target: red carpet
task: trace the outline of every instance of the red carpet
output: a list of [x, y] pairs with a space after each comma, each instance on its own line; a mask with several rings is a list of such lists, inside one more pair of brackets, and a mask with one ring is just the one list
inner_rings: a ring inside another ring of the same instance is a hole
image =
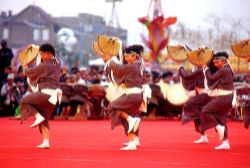
[[237, 122], [229, 122], [229, 138], [231, 146], [231, 150], [227, 151], [215, 151], [214, 147], [220, 144], [217, 135], [213, 129], [208, 132], [209, 136], [209, 144], [198, 145], [191, 142], [200, 136], [194, 132], [193, 123], [183, 126], [178, 121], [169, 121], [165, 120], [155, 121], [142, 121], [140, 132], [141, 147], [136, 151], [120, 151], [119, 149], [126, 140], [122, 127], [119, 127], [114, 130], [110, 130], [110, 122], [106, 120], [100, 121], [51, 121], [51, 149], [44, 150], [35, 148], [35, 146], [41, 143], [41, 137], [37, 129], [30, 129], [29, 126], [33, 120], [29, 120], [20, 125], [20, 121], [16, 120], [10, 120], [7, 118], [0, 118], [0, 168], [12, 168], [16, 167], [27, 168], [97, 168], [139, 168], [194, 168], [198, 167], [207, 168], [250, 168], [250, 130], [243, 128], [243, 123]]

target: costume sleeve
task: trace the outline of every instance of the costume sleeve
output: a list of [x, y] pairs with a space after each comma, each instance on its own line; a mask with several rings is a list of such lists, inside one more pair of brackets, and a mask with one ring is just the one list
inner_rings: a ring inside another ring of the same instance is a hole
[[193, 72], [189, 72], [184, 69], [184, 67], [180, 67], [179, 69], [179, 73], [182, 78], [186, 80], [191, 80], [196, 78], [199, 73], [199, 70], [197, 70]]
[[118, 64], [113, 61], [111, 61], [109, 65], [109, 67], [112, 71], [116, 80], [114, 80], [118, 83], [116, 84], [121, 84], [124, 80], [126, 76], [127, 72], [128, 73], [127, 71], [129, 70], [128, 66], [129, 68], [128, 64], [124, 65]]
[[208, 72], [207, 70], [205, 74], [208, 82], [208, 85], [210, 89], [214, 89], [218, 87], [223, 79], [225, 74], [227, 70], [226, 70], [222, 68], [223, 69], [218, 70], [216, 73], [212, 74], [208, 69]]
[[34, 67], [28, 68], [25, 70], [25, 73], [30, 80], [30, 84], [34, 85], [35, 86], [36, 86], [40, 78], [40, 73], [41, 75], [44, 70], [45, 70], [44, 67], [43, 63], [39, 64], [39, 65]]
[[212, 74], [208, 69], [208, 72], [207, 70], [205, 74], [208, 80], [212, 82], [215, 81], [217, 81], [221, 79], [225, 73], [227, 73], [225, 69], [221, 69], [216, 72], [217, 73]]

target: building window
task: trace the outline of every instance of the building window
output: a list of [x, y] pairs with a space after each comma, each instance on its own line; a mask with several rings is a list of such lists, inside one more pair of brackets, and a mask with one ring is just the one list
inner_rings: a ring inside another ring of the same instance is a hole
[[91, 25], [85, 25], [84, 28], [85, 32], [92, 32], [93, 30], [93, 26]]
[[33, 32], [33, 40], [35, 41], [39, 41], [40, 39], [40, 35], [41, 37], [40, 33], [41, 34], [39, 29], [34, 29]]
[[9, 37], [9, 29], [8, 28], [4, 28], [3, 31], [3, 39], [8, 39]]
[[49, 29], [43, 29], [42, 34], [42, 38], [44, 41], [48, 41], [49, 39]]

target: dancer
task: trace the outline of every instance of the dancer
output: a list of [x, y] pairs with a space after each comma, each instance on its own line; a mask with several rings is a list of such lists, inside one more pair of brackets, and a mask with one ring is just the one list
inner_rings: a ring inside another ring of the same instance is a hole
[[[250, 89], [249, 91], [250, 85], [250, 76], [246, 74], [245, 79], [244, 86], [246, 89], [241, 90], [243, 91], [238, 91], [240, 92], [238, 93], [243, 95], [239, 97], [242, 110], [243, 111], [244, 127], [248, 129], [248, 128], [250, 124], [250, 95], [249, 97]], [[241, 40], [241, 41], [234, 44], [231, 47], [232, 50], [235, 55], [240, 58], [244, 58], [249, 64], [250, 60], [250, 39], [248, 38], [249, 39]]]
[[123, 65], [117, 64], [111, 59], [108, 63], [108, 68], [113, 71], [113, 73], [121, 79], [118, 84], [122, 84], [126, 93], [117, 99], [110, 103], [108, 107], [108, 112], [110, 116], [111, 120], [112, 128], [115, 128], [120, 122], [124, 122], [125, 119], [128, 123], [128, 125], [124, 127], [127, 131], [129, 142], [125, 147], [121, 148], [121, 150], [136, 150], [136, 137], [135, 133], [139, 125], [140, 119], [133, 117], [139, 116], [138, 111], [143, 99], [142, 92], [142, 79], [141, 62], [137, 58], [139, 57], [140, 51], [137, 46], [131, 46], [126, 48], [124, 52], [124, 59], [126, 63]]
[[248, 75], [246, 74], [244, 78], [243, 87], [242, 89], [238, 90], [237, 94], [242, 95], [238, 97], [239, 99], [240, 108], [241, 108], [243, 116], [242, 115], [244, 122], [244, 126], [247, 130], [249, 128], [250, 122], [250, 75]]
[[[151, 90], [149, 86], [150, 85], [144, 84], [142, 83], [143, 96], [143, 100], [141, 104], [139, 110], [138, 108], [138, 112], [134, 117], [136, 118], [137, 122], [136, 124], [140, 125], [141, 117], [141, 112], [147, 112], [147, 106], [148, 100], [151, 96]], [[135, 52], [136, 54], [136, 61], [141, 63], [141, 74], [143, 77], [144, 66], [143, 55], [144, 49], [142, 45], [139, 45], [135, 44], [125, 49], [124, 53], [129, 52]], [[140, 145], [139, 134], [139, 125], [138, 127], [137, 131], [130, 133], [133, 134], [132, 138], [129, 137], [129, 142], [125, 142], [124, 145], [128, 147], [125, 147], [124, 150], [129, 149], [127, 150], [131, 149], [129, 147], [130, 141], [133, 141], [136, 147], [139, 147]], [[128, 131], [128, 122], [122, 120], [123, 126], [124, 124], [125, 134], [127, 129]], [[124, 59], [124, 64], [128, 64], [129, 63], [125, 60]], [[132, 51], [129, 51], [130, 50]]]
[[192, 120], [194, 121], [195, 131], [201, 134], [201, 135], [200, 139], [194, 141], [194, 143], [198, 144], [203, 143], [208, 143], [208, 139], [206, 134], [200, 130], [201, 121], [200, 120], [202, 107], [209, 101], [209, 97], [207, 93], [206, 92], [204, 85], [204, 76], [202, 67], [200, 66], [195, 67], [193, 71], [191, 72], [185, 70], [183, 66], [180, 66], [179, 71], [183, 87], [188, 91], [189, 99], [185, 103], [183, 107], [182, 116], [181, 121], [182, 119], [182, 124], [185, 124]]
[[[19, 59], [21, 63], [25, 69], [25, 73], [27, 76], [29, 84], [33, 92], [22, 98], [20, 106], [21, 113], [21, 117], [22, 121], [26, 119], [30, 116], [35, 116], [35, 121], [29, 128], [34, 128], [38, 126], [43, 138], [42, 144], [38, 145], [37, 148], [50, 148], [49, 137], [50, 139], [50, 127], [48, 121], [51, 115], [55, 108], [56, 103], [60, 100], [62, 93], [63, 92], [59, 89], [60, 85], [60, 63], [55, 56], [55, 52], [54, 47], [50, 44], [45, 43], [39, 47], [35, 47], [34, 45], [29, 45], [24, 51], [19, 54]], [[36, 65], [32, 67], [32, 64], [34, 64], [34, 60], [36, 61]], [[38, 61], [40, 56], [41, 62]]]
[[[201, 110], [204, 105], [208, 102], [209, 98], [205, 90], [204, 83], [204, 76], [203, 72], [202, 65], [207, 63], [210, 59], [203, 59], [206, 58], [212, 57], [212, 50], [207, 48], [199, 48], [193, 51], [186, 45], [178, 45], [174, 46], [167, 46], [168, 50], [169, 57], [175, 61], [179, 66], [179, 73], [181, 80], [182, 85], [185, 89], [186, 93], [189, 98], [184, 104], [182, 111], [182, 115], [181, 119], [183, 125], [191, 121], [194, 121], [195, 131], [201, 134], [201, 138], [193, 142], [199, 144], [202, 143], [208, 143], [208, 139], [206, 135], [200, 129], [200, 122]], [[184, 69], [184, 65], [188, 59], [193, 66], [192, 72], [188, 71]]]
[[[250, 122], [250, 97], [248, 93], [248, 96], [244, 96], [243, 100], [245, 103], [243, 104], [245, 104], [243, 108], [244, 114], [244, 126], [247, 130], [249, 128]], [[250, 87], [250, 76], [248, 75], [245, 76], [245, 82], [249, 85], [247, 85], [249, 89]], [[250, 62], [250, 51], [247, 55], [249, 55], [246, 58], [246, 60], [249, 64]], [[248, 44], [249, 46], [249, 42], [248, 40]]]
[[201, 119], [201, 132], [204, 132], [209, 129], [215, 127], [218, 134], [221, 141], [222, 139], [222, 144], [214, 148], [217, 150], [225, 149], [228, 150], [230, 149], [228, 138], [228, 128], [226, 124], [227, 122], [227, 117], [232, 108], [236, 102], [236, 95], [234, 90], [233, 81], [233, 77], [234, 75], [230, 65], [227, 59], [229, 55], [225, 52], [218, 52], [214, 54], [213, 61], [214, 65], [219, 69], [213, 74], [209, 71], [207, 67], [204, 68], [205, 80], [207, 80], [207, 85], [211, 90], [208, 94], [212, 99], [202, 108]]
[[[124, 89], [124, 94], [119, 97], [111, 102], [110, 103], [107, 110], [111, 120], [111, 128], [114, 129], [117, 125], [123, 124], [124, 128], [130, 142], [124, 147], [120, 150], [135, 150], [138, 148], [135, 146], [140, 144], [138, 142], [136, 145], [136, 137], [135, 133], [138, 129], [140, 121], [140, 118], [135, 117], [138, 116], [139, 108], [142, 102], [142, 66], [141, 62], [137, 60], [141, 52], [140, 47], [136, 46], [131, 46], [125, 49], [124, 59], [127, 64], [122, 65], [119, 61], [115, 55], [118, 55], [118, 52], [115, 53], [111, 52], [110, 48], [115, 48], [114, 46], [112, 47], [103, 44], [105, 40], [99, 41], [104, 36], [98, 36], [98, 43], [93, 43], [93, 48], [98, 55], [102, 56], [102, 57], [106, 63], [105, 71], [112, 82], [118, 85]], [[108, 41], [107, 39], [105, 43], [109, 43], [109, 41], [113, 41], [111, 37]], [[100, 52], [99, 48], [102, 48], [102, 51]], [[115, 42], [110, 43], [114, 44]], [[99, 44], [98, 46], [95, 44]]]

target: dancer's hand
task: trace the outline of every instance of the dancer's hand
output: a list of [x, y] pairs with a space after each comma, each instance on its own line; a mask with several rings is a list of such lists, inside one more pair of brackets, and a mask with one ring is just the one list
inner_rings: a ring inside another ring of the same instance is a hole
[[186, 62], [187, 61], [175, 61], [178, 66], [178, 68], [183, 67]]
[[203, 65], [202, 66], [203, 69], [205, 69], [209, 67], [205, 64]]
[[110, 59], [110, 55], [106, 54], [102, 56], [102, 58], [105, 63], [109, 61]]
[[250, 54], [246, 59], [247, 62], [250, 62]]

